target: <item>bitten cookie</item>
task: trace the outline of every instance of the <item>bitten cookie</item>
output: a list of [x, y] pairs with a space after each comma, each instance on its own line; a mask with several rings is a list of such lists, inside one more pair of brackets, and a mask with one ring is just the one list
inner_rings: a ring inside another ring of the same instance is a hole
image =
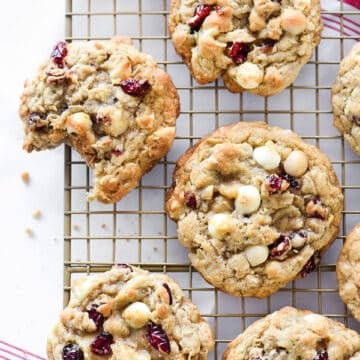
[[168, 193], [166, 208], [167, 214], [178, 224], [178, 239], [188, 249], [191, 263], [209, 283], [226, 292], [238, 296], [253, 296], [261, 298], [271, 295], [288, 282], [315, 269], [321, 255], [337, 236], [343, 207], [343, 197], [329, 159], [316, 147], [306, 143], [292, 131], [268, 126], [264, 123], [253, 123], [239, 122], [219, 129], [203, 138], [178, 160], [173, 177], [173, 184]]
[[24, 148], [27, 152], [51, 148], [65, 142], [74, 147], [94, 170], [95, 175], [94, 188], [89, 197], [90, 201], [95, 198], [102, 202], [109, 203], [118, 201], [138, 184], [139, 179], [155, 165], [169, 150], [175, 136], [175, 122], [179, 112], [179, 100], [177, 92], [169, 76], [159, 68], [151, 57], [135, 49], [128, 38], [117, 37], [109, 41], [79, 42], [69, 44], [61, 41], [54, 48], [48, 61], [41, 65], [35, 78], [26, 82], [24, 92], [21, 98], [20, 115], [24, 125], [25, 135]]
[[198, 1], [172, 0], [169, 21], [169, 30], [175, 49], [187, 65], [195, 79], [201, 84], [209, 83], [222, 76], [225, 85], [231, 92], [241, 92], [245, 90], [260, 95], [267, 96], [277, 93], [293, 83], [302, 67], [310, 58], [313, 50], [319, 43], [322, 26], [319, 0], [247, 0], [242, 2], [229, 0], [204, 0]]
[[222, 360], [266, 360], [270, 359], [303, 360], [353, 360], [360, 359], [360, 338], [359, 334], [352, 330], [348, 329], [342, 324], [318, 314], [305, 310], [299, 310], [292, 307], [285, 307], [253, 323], [239, 336], [230, 343], [223, 355]]
[[349, 144], [354, 152], [360, 155], [360, 43], [356, 43], [346, 57], [340, 63], [336, 80], [332, 88], [332, 105], [334, 116], [334, 126], [343, 134], [345, 139]]
[[339, 294], [341, 298], [356, 319], [360, 322], [360, 224], [357, 224], [348, 235], [339, 256], [337, 263], [336, 270], [339, 290]]
[[73, 283], [70, 302], [60, 315], [60, 321], [54, 326], [48, 339], [47, 352], [49, 360], [92, 360], [104, 358], [113, 360], [117, 359], [138, 360], [163, 359], [207, 359], [208, 352], [213, 348], [214, 344], [213, 336], [210, 327], [200, 315], [196, 307], [190, 300], [185, 298], [178, 284], [167, 275], [151, 273], [132, 266], [121, 264], [113, 267], [110, 271], [94, 276], [84, 277]]

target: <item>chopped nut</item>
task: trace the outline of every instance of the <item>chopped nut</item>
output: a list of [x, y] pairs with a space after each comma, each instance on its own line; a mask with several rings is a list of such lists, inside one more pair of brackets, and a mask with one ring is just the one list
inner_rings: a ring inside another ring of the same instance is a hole
[[321, 201], [319, 197], [316, 196], [310, 201], [308, 203], [305, 210], [308, 217], [313, 217], [322, 219], [326, 219], [329, 213], [329, 209], [324, 206]]
[[21, 174], [21, 178], [24, 183], [27, 184], [29, 183], [30, 179], [29, 173], [26, 171], [25, 171]]
[[33, 229], [32, 229], [28, 227], [28, 228], [25, 229], [25, 231], [29, 236], [33, 236], [34, 232], [33, 233]]
[[35, 210], [32, 215], [34, 218], [40, 218], [41, 216], [41, 211], [39, 210]]

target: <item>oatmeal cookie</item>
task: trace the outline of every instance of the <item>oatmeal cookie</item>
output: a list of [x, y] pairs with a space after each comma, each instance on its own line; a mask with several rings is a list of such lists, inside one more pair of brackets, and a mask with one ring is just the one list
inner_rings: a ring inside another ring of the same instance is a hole
[[64, 142], [74, 147], [94, 170], [95, 175], [94, 188], [89, 197], [90, 201], [95, 198], [102, 202], [109, 203], [116, 202], [136, 186], [140, 178], [154, 166], [169, 150], [175, 136], [175, 122], [179, 112], [179, 100], [177, 92], [169, 76], [159, 68], [151, 57], [135, 49], [129, 38], [117, 37], [109, 41], [99, 41], [70, 43], [60, 42], [54, 48], [49, 59], [41, 65], [35, 79], [25, 82], [25, 88], [21, 98], [20, 115], [24, 125], [25, 134], [24, 147], [25, 151], [41, 150], [55, 147]]
[[73, 282], [71, 300], [60, 316], [60, 321], [54, 326], [48, 339], [47, 352], [49, 360], [93, 360], [102, 358], [111, 359], [143, 360], [158, 359], [194, 360], [207, 359], [208, 353], [214, 345], [213, 335], [209, 325], [200, 315], [197, 308], [190, 300], [185, 298], [179, 285], [167, 275], [151, 273], [125, 264], [121, 264], [113, 267], [110, 271], [93, 276], [84, 277]]
[[346, 57], [340, 63], [336, 80], [332, 88], [332, 105], [334, 116], [334, 126], [340, 131], [355, 153], [360, 155], [360, 43], [356, 43]]
[[337, 263], [336, 270], [339, 290], [339, 294], [341, 298], [356, 319], [360, 322], [360, 224], [357, 224], [348, 235], [339, 256]]
[[316, 147], [306, 143], [292, 131], [269, 126], [264, 123], [253, 123], [239, 122], [216, 130], [202, 139], [178, 160], [173, 177], [173, 184], [168, 193], [166, 208], [167, 214], [178, 224], [178, 239], [188, 249], [191, 263], [209, 283], [226, 292], [238, 296], [254, 296], [260, 298], [269, 296], [290, 281], [315, 269], [323, 253], [337, 236], [343, 207], [343, 196], [329, 159]]
[[198, 0], [172, 0], [169, 21], [169, 29], [175, 49], [187, 65], [195, 79], [201, 84], [209, 83], [222, 76], [225, 85], [231, 92], [241, 92], [245, 90], [260, 95], [267, 96], [277, 93], [293, 83], [302, 67], [310, 58], [313, 50], [319, 43], [322, 26], [319, 0]]
[[360, 359], [360, 335], [354, 331], [347, 328], [342, 324], [319, 314], [316, 314], [306, 310], [299, 310], [292, 307], [285, 307], [253, 323], [240, 335], [229, 344], [221, 360], [266, 360], [270, 359], [293, 360], [356, 360]]

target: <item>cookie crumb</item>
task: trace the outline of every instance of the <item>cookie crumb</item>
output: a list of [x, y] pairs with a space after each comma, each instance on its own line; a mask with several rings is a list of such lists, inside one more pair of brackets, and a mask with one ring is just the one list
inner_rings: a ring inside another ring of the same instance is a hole
[[21, 174], [21, 178], [23, 182], [23, 183], [28, 184], [30, 179], [29, 173], [26, 171], [25, 171]]
[[25, 229], [25, 233], [26, 232], [28, 236], [33, 236], [34, 233], [32, 229], [28, 227], [28, 228]]
[[74, 223], [73, 228], [76, 232], [77, 231], [80, 229], [79, 225], [75, 224]]
[[37, 219], [41, 217], [41, 211], [39, 210], [35, 210], [32, 215], [33, 217]]
[[158, 250], [158, 248], [157, 247], [153, 247], [153, 249], [156, 253]]
[[106, 229], [107, 227], [107, 225], [103, 223], [101, 226], [102, 229]]

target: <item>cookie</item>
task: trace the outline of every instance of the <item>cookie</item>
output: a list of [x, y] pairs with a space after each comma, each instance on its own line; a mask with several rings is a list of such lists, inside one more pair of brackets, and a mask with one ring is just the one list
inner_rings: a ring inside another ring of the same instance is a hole
[[55, 324], [48, 339], [47, 352], [49, 360], [87, 360], [104, 358], [113, 360], [118, 359], [140, 360], [161, 359], [207, 359], [207, 355], [214, 345], [213, 335], [209, 325], [200, 315], [194, 304], [184, 296], [181, 289], [175, 281], [165, 274], [150, 273], [130, 265], [122, 264], [114, 266], [111, 270], [101, 274], [81, 278], [73, 282], [71, 299], [68, 305], [61, 313], [59, 322]]
[[253, 323], [240, 335], [229, 344], [221, 360], [266, 360], [270, 359], [303, 360], [346, 360], [351, 359], [355, 360], [360, 358], [360, 335], [354, 331], [347, 328], [342, 324], [326, 317], [306, 310], [299, 310], [292, 307], [285, 307]]
[[333, 125], [340, 131], [355, 153], [360, 155], [360, 44], [356, 43], [346, 57], [340, 63], [337, 76], [334, 84], [332, 87], [332, 96], [331, 98], [334, 117]]
[[94, 169], [94, 188], [89, 196], [89, 200], [96, 199], [105, 203], [114, 203], [136, 187], [142, 175], [148, 172], [169, 151], [175, 136], [175, 124], [179, 111], [179, 97], [171, 79], [164, 71], [159, 68], [151, 57], [135, 49], [128, 38], [118, 37], [108, 41], [77, 42], [73, 43], [58, 42], [49, 59], [41, 65], [34, 79], [25, 83], [25, 88], [21, 98], [20, 113], [25, 132], [24, 149], [28, 151], [48, 149], [66, 143], [76, 149], [86, 161], [87, 165]]
[[176, 51], [183, 59], [189, 68], [194, 78], [201, 84], [206, 84], [222, 77], [225, 85], [230, 91], [238, 93], [246, 90], [252, 93], [265, 96], [276, 94], [294, 82], [301, 68], [310, 59], [313, 49], [319, 44], [322, 27], [319, 0], [247, 0], [243, 2], [228, 0], [206, 0], [198, 1], [172, 0], [169, 21], [169, 31]]
[[189, 251], [189, 257], [192, 264], [210, 284], [230, 294], [237, 296], [254, 296], [260, 298], [269, 296], [290, 281], [315, 269], [322, 254], [337, 236], [343, 207], [343, 196], [329, 159], [316, 147], [306, 143], [292, 131], [269, 126], [264, 123], [255, 122], [251, 123], [241, 122], [219, 128], [203, 138], [177, 161], [172, 184], [167, 196], [166, 210], [168, 215], [177, 222], [179, 240]]
[[360, 279], [360, 224], [357, 224], [347, 236], [343, 247], [341, 251], [337, 262], [336, 269], [337, 278], [338, 282], [339, 294], [342, 300], [347, 306], [354, 317], [360, 322], [360, 295], [359, 297]]

